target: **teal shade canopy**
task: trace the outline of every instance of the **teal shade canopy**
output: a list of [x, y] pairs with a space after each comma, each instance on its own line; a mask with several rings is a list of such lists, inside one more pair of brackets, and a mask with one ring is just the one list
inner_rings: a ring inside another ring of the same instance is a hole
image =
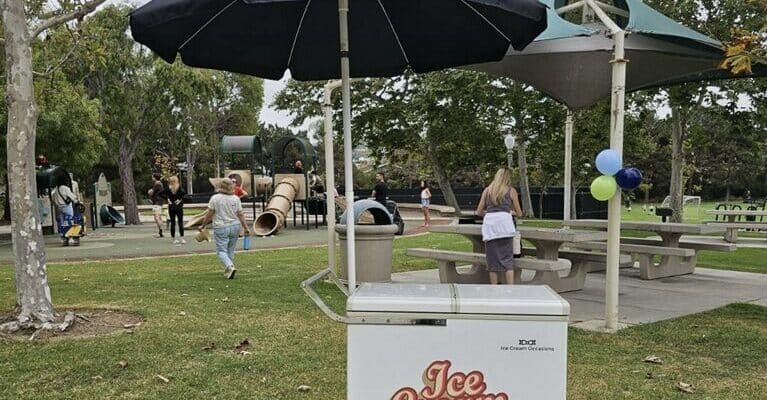
[[[511, 78], [519, 82], [530, 85], [573, 110], [583, 109], [611, 96], [612, 59], [614, 43], [606, 26], [601, 23], [579, 25], [569, 22], [557, 14], [556, 9], [567, 4], [564, 0], [541, 0], [547, 7], [547, 29], [523, 51], [509, 51], [504, 59], [498, 62], [473, 65], [464, 68]], [[615, 22], [627, 32], [625, 43], [625, 53], [628, 60], [626, 83], [626, 92], [661, 87], [666, 87], [691, 82], [767, 76], [767, 66], [762, 64], [754, 65], [752, 75], [732, 75], [729, 71], [718, 68], [724, 57], [721, 42], [685, 26], [665, 16], [639, 0], [617, 0], [615, 4], [629, 13], [628, 18], [615, 16]]]

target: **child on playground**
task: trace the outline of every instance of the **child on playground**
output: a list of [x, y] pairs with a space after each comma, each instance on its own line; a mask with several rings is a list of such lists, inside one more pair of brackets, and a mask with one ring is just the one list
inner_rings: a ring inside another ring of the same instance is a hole
[[423, 179], [420, 186], [421, 188], [420, 200], [421, 198], [421, 206], [424, 218], [424, 224], [421, 226], [428, 227], [430, 224], [430, 214], [429, 212], [430, 200], [432, 196], [427, 182]]
[[[183, 210], [184, 204], [184, 198], [186, 194], [185, 190], [181, 187], [179, 180], [177, 176], [171, 176], [168, 181], [168, 186], [169, 188], [167, 196], [168, 200], [168, 209], [170, 224], [171, 236], [175, 245], [186, 244], [184, 237], [184, 214]], [[176, 239], [176, 223], [178, 223], [178, 228], [180, 239]]]

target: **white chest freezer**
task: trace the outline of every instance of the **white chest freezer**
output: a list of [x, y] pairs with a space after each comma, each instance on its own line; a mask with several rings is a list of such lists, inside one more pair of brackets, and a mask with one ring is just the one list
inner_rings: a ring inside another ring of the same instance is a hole
[[347, 301], [347, 314], [351, 321], [348, 326], [347, 379], [349, 400], [417, 400], [428, 399], [451, 400], [561, 400], [566, 399], [567, 325], [570, 305], [548, 286], [469, 285], [447, 284], [366, 284], [359, 287]]

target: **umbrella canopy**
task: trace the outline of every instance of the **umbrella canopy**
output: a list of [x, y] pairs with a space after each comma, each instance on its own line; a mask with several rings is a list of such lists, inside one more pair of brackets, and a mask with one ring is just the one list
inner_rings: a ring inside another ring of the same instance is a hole
[[[146, 45], [168, 62], [174, 62], [178, 53], [186, 65], [248, 74], [269, 79], [280, 79], [288, 68], [293, 78], [299, 80], [321, 80], [341, 78], [338, 9], [338, 0], [155, 0], [131, 13], [131, 32], [136, 41]], [[350, 0], [349, 18], [350, 77], [385, 77], [399, 75], [409, 66], [416, 72], [425, 72], [474, 63], [502, 59], [508, 48], [523, 49], [546, 28], [546, 8], [536, 0]]]
[[[243, 73], [270, 79], [280, 78], [288, 68], [293, 77], [300, 80], [342, 79], [345, 182], [347, 207], [354, 210], [350, 96], [350, 77], [382, 77], [398, 75], [408, 67], [419, 73], [474, 63], [500, 60], [509, 48], [522, 49], [546, 28], [546, 7], [535, 0], [154, 0], [131, 14], [131, 32], [137, 41], [148, 46], [168, 62], [174, 62], [178, 53], [187, 65]], [[347, 226], [347, 251], [349, 287], [355, 289], [355, 223], [351, 219]]]
[[[468, 69], [509, 77], [532, 86], [573, 110], [584, 108], [611, 96], [611, 73], [614, 43], [607, 35], [607, 28], [601, 24], [576, 25], [561, 18], [552, 7], [565, 5], [562, 1], [542, 0], [549, 6], [547, 30], [522, 52], [509, 52], [501, 62], [469, 66]], [[629, 62], [626, 79], [626, 92], [696, 81], [734, 78], [729, 72], [719, 68], [723, 55], [722, 44], [718, 41], [686, 27], [670, 19], [638, 0], [624, 0], [629, 17], [623, 20], [627, 34], [625, 42], [625, 54]], [[755, 75], [767, 76], [767, 67], [758, 64], [753, 71]]]

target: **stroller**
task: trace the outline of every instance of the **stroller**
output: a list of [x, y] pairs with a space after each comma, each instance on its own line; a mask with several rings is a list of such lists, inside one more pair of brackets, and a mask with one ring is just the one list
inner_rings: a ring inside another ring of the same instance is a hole
[[397, 229], [396, 235], [401, 235], [404, 233], [404, 229], [405, 225], [403, 220], [399, 212], [397, 204], [395, 201], [387, 199], [385, 206], [391, 215], [393, 220], [394, 224], [398, 226], [398, 231]]

